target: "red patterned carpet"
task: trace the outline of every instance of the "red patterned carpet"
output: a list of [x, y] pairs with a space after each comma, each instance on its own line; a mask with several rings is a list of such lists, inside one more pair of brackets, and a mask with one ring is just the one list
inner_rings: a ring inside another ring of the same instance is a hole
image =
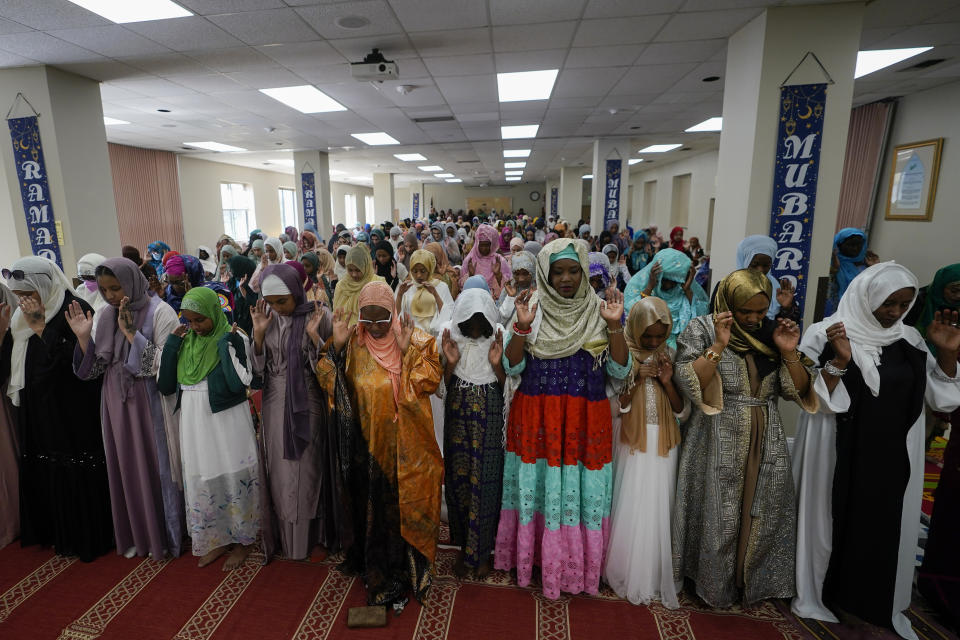
[[[414, 602], [397, 617], [390, 613], [386, 629], [347, 629], [347, 609], [365, 604], [361, 583], [336, 571], [331, 561], [299, 562], [275, 561], [264, 567], [253, 555], [242, 568], [225, 575], [218, 563], [200, 570], [191, 556], [165, 562], [108, 555], [88, 565], [38, 548], [22, 549], [15, 543], [0, 551], [0, 637], [4, 640], [171, 640], [324, 640], [328, 639], [489, 640], [496, 638], [527, 638], [534, 640], [645, 638], [667, 640], [861, 638], [895, 638], [890, 634], [819, 625], [793, 618], [781, 603], [767, 603], [744, 609], [717, 612], [684, 598], [680, 610], [629, 605], [607, 590], [597, 597], [565, 596], [555, 602], [544, 598], [536, 590], [518, 588], [507, 572], [492, 572], [485, 581], [457, 580], [451, 572], [455, 552], [444, 549], [439, 555], [436, 580], [423, 607]], [[953, 638], [921, 617], [914, 616], [921, 638], [936, 640]]]

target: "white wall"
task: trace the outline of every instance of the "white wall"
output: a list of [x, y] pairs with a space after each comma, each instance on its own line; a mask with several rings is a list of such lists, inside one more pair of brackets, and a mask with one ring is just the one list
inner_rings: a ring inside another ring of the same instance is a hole
[[[656, 224], [663, 236], [672, 228], [671, 213], [673, 209], [673, 177], [690, 173], [689, 205], [686, 238], [697, 235], [703, 244], [706, 239], [708, 227], [710, 199], [715, 197], [718, 152], [713, 150], [690, 157], [685, 155], [680, 160], [669, 162], [638, 163], [631, 168], [629, 184], [633, 187], [630, 225], [636, 229]], [[656, 201], [653, 212], [644, 211], [644, 183], [652, 180], [657, 180]]]
[[[879, 183], [869, 245], [883, 260], [893, 259], [911, 269], [918, 277], [922, 285], [929, 284], [938, 268], [960, 261], [960, 249], [956, 248], [960, 234], [960, 179], [960, 120], [957, 116], [957, 105], [960, 101], [960, 81], [904, 97], [898, 104]], [[893, 149], [897, 145], [944, 137], [938, 185], [931, 222], [885, 221], [886, 199]]]
[[[365, 196], [372, 196], [374, 188], [331, 181], [332, 208], [333, 216], [333, 224], [346, 224], [345, 194], [351, 193], [355, 195], [357, 199], [357, 203], [358, 221], [363, 225], [365, 218]], [[329, 238], [330, 230], [320, 230], [325, 240]]]
[[[539, 216], [542, 207], [549, 207], [548, 195], [543, 182], [522, 182], [514, 185], [486, 187], [465, 187], [461, 184], [452, 183], [436, 184], [428, 183], [424, 185], [424, 201], [422, 205], [423, 211], [429, 214], [431, 198], [435, 209], [452, 209], [456, 212], [462, 208], [466, 214], [467, 208], [466, 204], [467, 198], [490, 197], [511, 197], [513, 201], [513, 209], [515, 213], [522, 207], [526, 214]], [[534, 191], [540, 192], [540, 199], [536, 201], [530, 200], [529, 194]], [[410, 203], [406, 202], [406, 209], [409, 215]], [[402, 219], [404, 209], [400, 206]], [[399, 194], [396, 201], [400, 203]]]

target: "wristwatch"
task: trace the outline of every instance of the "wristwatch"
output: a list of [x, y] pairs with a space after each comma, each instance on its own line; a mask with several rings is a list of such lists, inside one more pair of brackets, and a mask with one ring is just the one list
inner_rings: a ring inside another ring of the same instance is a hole
[[703, 353], [703, 357], [709, 361], [715, 363], [719, 363], [723, 357], [721, 355], [715, 352], [712, 349], [708, 349]]

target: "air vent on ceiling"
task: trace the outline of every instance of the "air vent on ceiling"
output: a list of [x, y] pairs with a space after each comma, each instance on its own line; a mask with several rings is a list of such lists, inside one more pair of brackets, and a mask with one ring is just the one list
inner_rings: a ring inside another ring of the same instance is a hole
[[413, 122], [420, 123], [447, 122], [451, 121], [455, 121], [455, 117], [451, 115], [452, 116], [442, 116], [428, 117], [412, 118]]
[[918, 69], [926, 69], [941, 63], [947, 59], [945, 58], [941, 58], [937, 59], [936, 58], [932, 59], [928, 59], [917, 63], [906, 68], [900, 70], [900, 72], [913, 70]]
[[478, 160], [458, 160], [457, 163], [462, 164], [480, 163], [480, 161]]

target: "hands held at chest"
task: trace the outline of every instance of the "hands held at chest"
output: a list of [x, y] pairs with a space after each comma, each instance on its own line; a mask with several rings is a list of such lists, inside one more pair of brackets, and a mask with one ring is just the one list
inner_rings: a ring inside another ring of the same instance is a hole
[[788, 356], [791, 360], [796, 358], [796, 352], [800, 337], [800, 333], [799, 326], [791, 320], [783, 318], [779, 318], [773, 334], [773, 341], [783, 356]]

